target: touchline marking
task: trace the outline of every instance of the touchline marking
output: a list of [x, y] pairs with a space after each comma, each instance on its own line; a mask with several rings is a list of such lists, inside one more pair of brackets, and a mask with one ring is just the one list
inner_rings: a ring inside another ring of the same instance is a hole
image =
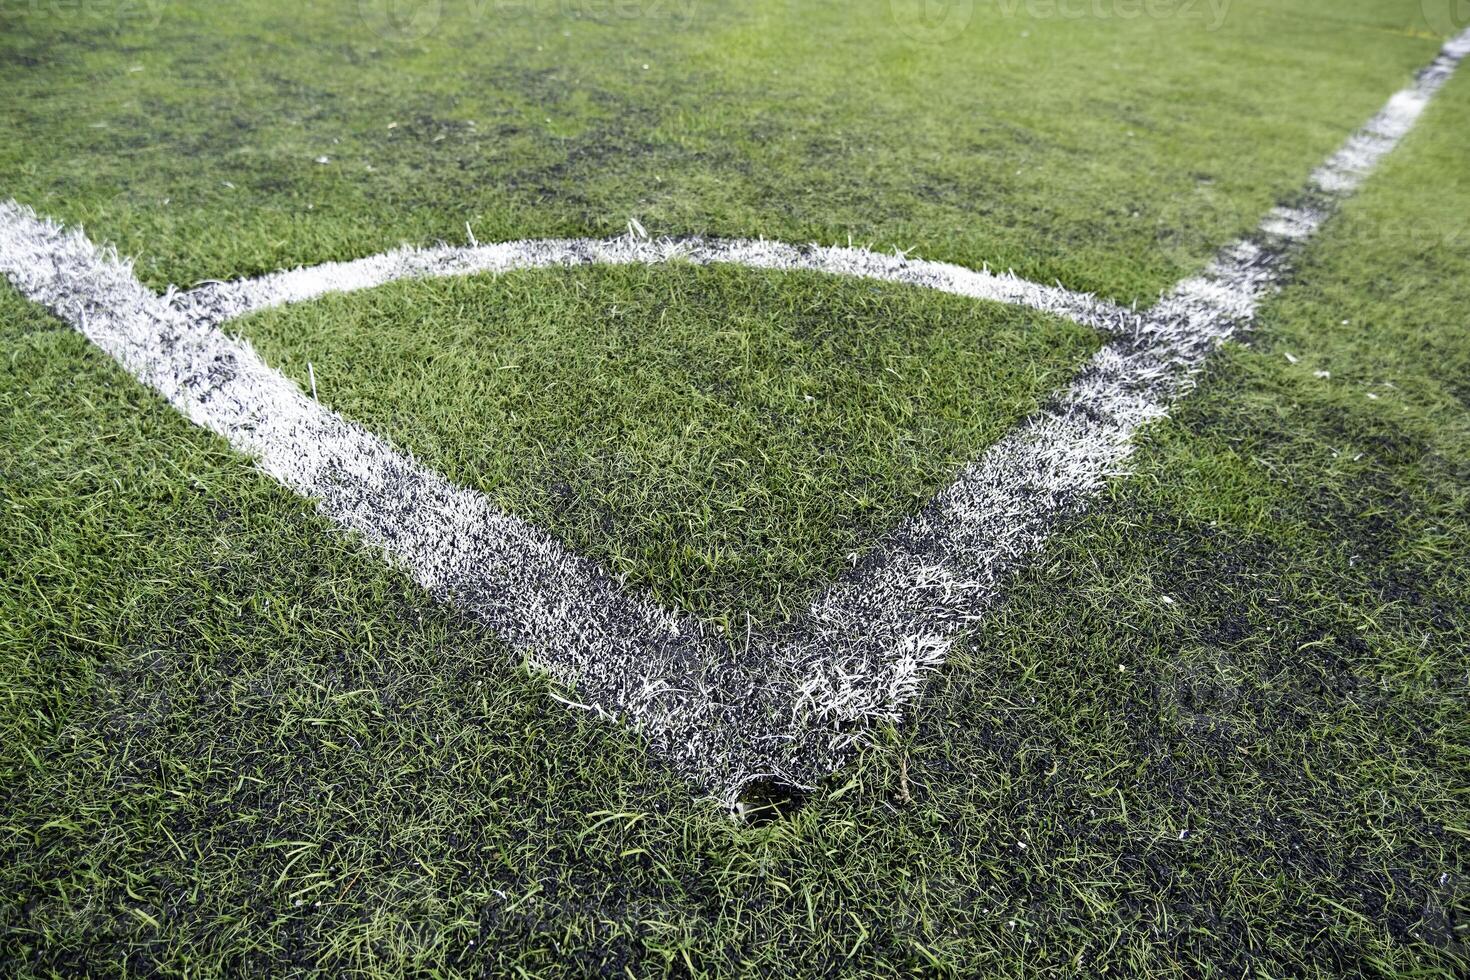
[[[951, 647], [995, 603], [1007, 576], [1039, 550], [1058, 522], [1079, 512], [1131, 454], [1133, 433], [1187, 391], [1210, 352], [1246, 325], [1296, 252], [1407, 132], [1470, 50], [1468, 30], [1316, 171], [1295, 200], [1272, 211], [1254, 236], [1227, 246], [1201, 275], [1183, 281], [1146, 312], [1133, 313], [1088, 296], [1001, 275], [846, 248], [703, 240], [567, 240], [415, 249], [158, 296], [139, 283], [126, 260], [12, 201], [0, 203], [0, 271], [27, 297], [53, 310], [196, 423], [221, 435], [277, 480], [317, 502], [320, 512], [382, 550], [429, 592], [466, 610], [576, 693], [570, 705], [629, 722], [682, 775], [730, 805], [752, 779], [808, 787], [843, 764], [871, 724], [898, 720]], [[982, 454], [916, 516], [902, 523], [792, 624], [732, 646], [698, 622], [628, 592], [603, 570], [477, 493], [454, 485], [383, 440], [319, 405], [220, 326], [252, 310], [405, 278], [564, 265], [671, 261], [734, 263], [761, 269], [806, 269], [899, 282], [1044, 310], [1099, 328], [1110, 337], [1069, 386]]]

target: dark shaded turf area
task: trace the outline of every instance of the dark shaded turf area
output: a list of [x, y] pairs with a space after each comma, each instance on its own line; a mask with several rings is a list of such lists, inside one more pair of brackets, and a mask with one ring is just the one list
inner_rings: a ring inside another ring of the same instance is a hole
[[963, 28], [928, 40], [922, 0], [607, 0], [350, 0], [340, 3], [235, 2], [226, 16], [203, 0], [10, 0], [0, 5], [0, 116], [15, 136], [0, 143], [0, 192], [118, 243], [154, 287], [376, 253], [401, 242], [464, 241], [466, 221], [480, 240], [621, 233], [632, 216], [655, 234], [708, 234], [912, 249], [924, 257], [1015, 269], [1029, 278], [1146, 302], [1240, 235], [1432, 56], [1441, 38], [1429, 30], [1421, 0], [1229, 0], [1223, 18], [1208, 13], [1219, 0], [1149, 0], [1146, 17], [1128, 0], [1061, 1], [1070, 10], [1100, 5], [1108, 17], [1063, 15], [1051, 0], [982, 0], [957, 5], [969, 14]]
[[1470, 169], [1470, 79], [1460, 78], [1315, 247], [1246, 343], [1224, 348], [1173, 418], [1146, 431], [1133, 472], [1055, 540], [932, 685], [918, 710], [788, 818], [752, 828], [691, 797], [627, 733], [570, 713], [490, 639], [430, 600], [162, 404], [54, 319], [0, 289], [0, 971], [7, 975], [692, 976], [1464, 977], [1470, 970], [1470, 757], [1470, 516]]

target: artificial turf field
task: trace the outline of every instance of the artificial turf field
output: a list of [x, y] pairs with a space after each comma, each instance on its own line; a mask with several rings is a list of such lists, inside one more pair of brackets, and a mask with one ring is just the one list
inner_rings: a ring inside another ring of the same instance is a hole
[[[0, 963], [13, 975], [461, 975], [1460, 976], [1468, 972], [1470, 724], [1470, 80], [1461, 75], [1304, 254], [1247, 337], [1222, 349], [1171, 417], [1144, 430], [1128, 472], [1056, 535], [928, 686], [921, 703], [787, 817], [751, 826], [694, 793], [629, 731], [565, 709], [554, 686], [140, 385], [69, 327], [0, 284]], [[377, 6], [256, 3], [235, 6], [0, 4], [0, 193], [118, 246], [154, 288], [371, 254], [399, 243], [618, 234], [632, 218], [653, 232], [890, 246], [1146, 305], [1251, 227], [1440, 47], [1444, 12], [1415, 0], [1202, 4], [1164, 16], [1050, 16], [1035, 6], [977, 3], [957, 32], [915, 30], [909, 4], [446, 5], [428, 20], [386, 20]], [[675, 267], [539, 271], [411, 283], [265, 312], [233, 324], [267, 359], [344, 413], [560, 537], [650, 594], [730, 632], [787, 619], [830, 576], [1068, 378], [1099, 341], [1084, 327], [1013, 308], [821, 275]]]

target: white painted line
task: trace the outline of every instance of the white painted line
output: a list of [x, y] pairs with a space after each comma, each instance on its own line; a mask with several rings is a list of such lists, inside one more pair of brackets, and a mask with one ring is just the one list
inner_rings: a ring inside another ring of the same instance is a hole
[[1067, 390], [989, 449], [916, 517], [891, 533], [883, 546], [816, 600], [806, 621], [775, 646], [783, 672], [804, 679], [795, 715], [832, 718], [853, 732], [875, 719], [896, 720], [918, 693], [923, 673], [944, 660], [950, 645], [993, 604], [1007, 575], [1042, 546], [1057, 521], [1081, 511], [1108, 479], [1121, 471], [1132, 451], [1132, 436], [1139, 426], [1165, 415], [1170, 404], [1188, 390], [1209, 353], [1251, 321], [1259, 302], [1280, 280], [1291, 257], [1406, 134], [1470, 50], [1470, 29], [1451, 41], [1408, 89], [1400, 92], [1316, 172], [1293, 206], [1274, 208], [1254, 237], [1228, 245], [1202, 275], [1183, 281], [1129, 329], [1118, 330]]
[[[765, 778], [805, 787], [841, 765], [873, 722], [898, 719], [952, 645], [996, 600], [1007, 576], [1039, 550], [1059, 521], [1076, 514], [1125, 465], [1137, 427], [1165, 415], [1215, 347], [1246, 325], [1297, 249], [1398, 142], [1470, 49], [1469, 30], [1316, 172], [1297, 200], [1268, 214], [1258, 235], [1227, 247], [1203, 274], [1184, 282], [1140, 316], [1088, 297], [1003, 276], [847, 249], [802, 248], [765, 242], [611, 240], [508, 243], [465, 248], [413, 249], [159, 297], [142, 286], [117, 256], [11, 202], [0, 204], [0, 269], [24, 295], [49, 307], [195, 421], [224, 437], [282, 483], [317, 501], [324, 514], [379, 547], [428, 590], [479, 618], [515, 648], [577, 690], [574, 705], [632, 723], [680, 773], [729, 803], [750, 780]], [[1060, 313], [1112, 335], [1072, 384], [970, 465], [916, 517], [898, 527], [852, 571], [829, 587], [800, 622], [733, 647], [718, 640], [698, 622], [626, 593], [599, 568], [476, 493], [459, 488], [361, 428], [326, 410], [218, 327], [251, 310], [401, 278], [557, 265], [670, 261], [737, 263], [756, 268], [801, 268], [901, 282]]]
[[972, 270], [956, 265], [881, 254], [855, 247], [797, 246], [762, 240], [689, 238], [644, 239], [631, 236], [611, 239], [564, 239], [530, 240], [463, 246], [408, 247], [361, 259], [283, 271], [253, 279], [209, 283], [171, 296], [171, 301], [197, 321], [217, 324], [266, 308], [380, 286], [400, 279], [456, 276], [526, 269], [596, 265], [660, 264], [678, 261], [697, 265], [730, 264], [761, 270], [801, 270], [917, 286], [960, 296], [1022, 306], [1064, 317], [1107, 332], [1137, 318], [1114, 304], [1091, 295], [1030, 282], [1011, 274]]
[[582, 699], [640, 720], [685, 712], [684, 702], [697, 693], [675, 691], [663, 678], [687, 676], [686, 665], [707, 662], [714, 656], [697, 626], [621, 591], [616, 582], [591, 563], [572, 554], [543, 531], [499, 510], [484, 496], [455, 486], [367, 431], [322, 407], [263, 361], [246, 344], [191, 318], [137, 281], [126, 261], [12, 202], [0, 204], [0, 269], [24, 295], [50, 308], [199, 425], [219, 434], [283, 484], [318, 503], [323, 514], [384, 550], [429, 591], [468, 610], [567, 684], [577, 684]]

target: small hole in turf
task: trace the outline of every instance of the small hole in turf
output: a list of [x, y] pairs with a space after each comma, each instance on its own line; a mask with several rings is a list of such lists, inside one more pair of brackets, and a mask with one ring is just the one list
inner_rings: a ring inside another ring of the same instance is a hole
[[762, 778], [748, 781], [737, 796], [736, 814], [748, 826], [765, 826], [777, 820], [792, 816], [803, 806], [809, 795], [807, 791], [775, 779]]

